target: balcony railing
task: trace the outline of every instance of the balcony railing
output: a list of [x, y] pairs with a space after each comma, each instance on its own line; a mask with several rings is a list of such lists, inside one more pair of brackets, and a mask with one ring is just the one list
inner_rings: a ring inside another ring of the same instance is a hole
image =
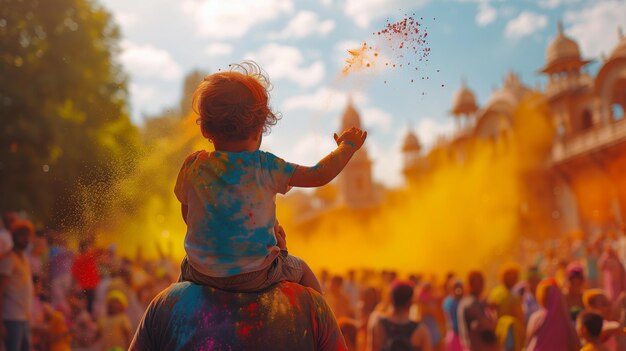
[[552, 149], [552, 162], [557, 163], [562, 162], [586, 153], [605, 148], [620, 142], [626, 142], [626, 119], [602, 125], [598, 125], [591, 128], [576, 136], [563, 140], [556, 141]]

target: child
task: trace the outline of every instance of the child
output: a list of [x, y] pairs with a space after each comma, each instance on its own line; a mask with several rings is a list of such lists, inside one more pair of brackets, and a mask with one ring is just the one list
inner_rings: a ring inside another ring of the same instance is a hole
[[119, 290], [112, 290], [107, 295], [107, 316], [101, 318], [98, 322], [98, 332], [97, 336], [102, 339], [102, 350], [107, 351], [112, 351], [125, 350], [129, 347], [131, 339], [131, 322], [125, 312], [128, 304], [128, 300], [124, 293]]
[[591, 312], [584, 312], [579, 316], [578, 323], [578, 328], [579, 334], [586, 342], [585, 346], [580, 351], [608, 351], [608, 349], [604, 347], [600, 339], [601, 333], [602, 335], [603, 320], [602, 316]]
[[214, 144], [215, 152], [199, 151], [187, 157], [178, 176], [175, 193], [182, 206], [182, 215], [188, 227], [185, 242], [186, 257], [181, 264], [181, 279], [225, 290], [245, 292], [261, 290], [283, 280], [298, 282], [321, 292], [321, 288], [314, 274], [303, 260], [288, 254], [284, 244], [277, 246], [277, 239], [281, 239], [275, 213], [275, 197], [277, 193], [285, 194], [291, 187], [318, 187], [327, 184], [339, 174], [356, 151], [363, 145], [367, 133], [357, 128], [346, 130], [340, 136], [334, 135], [337, 148], [313, 167], [306, 167], [287, 162], [270, 153], [259, 150], [263, 132], [268, 132], [270, 126], [275, 125], [279, 118], [268, 106], [270, 84], [264, 73], [256, 63], [247, 61], [232, 67], [230, 71], [209, 75], [198, 86], [193, 97], [194, 110], [198, 113], [202, 135]]

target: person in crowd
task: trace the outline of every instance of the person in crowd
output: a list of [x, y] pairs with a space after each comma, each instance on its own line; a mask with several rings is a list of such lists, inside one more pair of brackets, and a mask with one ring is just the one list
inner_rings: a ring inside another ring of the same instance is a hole
[[445, 326], [440, 323], [443, 315], [441, 302], [433, 288], [433, 284], [429, 282], [426, 282], [416, 289], [417, 293], [414, 300], [417, 306], [416, 315], [419, 316], [416, 320], [420, 320], [428, 330], [434, 350], [442, 350], [444, 346], [444, 330]]
[[71, 346], [73, 351], [88, 351], [94, 344], [98, 327], [92, 316], [87, 310], [87, 304], [86, 297], [82, 291], [78, 290], [68, 297], [70, 308], [70, 315], [68, 320], [68, 324], [72, 337], [72, 341]]
[[604, 246], [604, 251], [598, 262], [601, 272], [601, 277], [602, 285], [611, 303], [615, 303], [622, 292], [626, 291], [626, 271], [622, 265], [617, 254], [608, 241]]
[[128, 302], [125, 294], [118, 290], [113, 290], [108, 293], [107, 298], [107, 315], [98, 319], [98, 325], [97, 338], [101, 340], [103, 351], [115, 351], [128, 349], [132, 336], [132, 330], [131, 323], [125, 312], [128, 305]]
[[445, 340], [446, 351], [463, 351], [459, 333], [458, 318], [458, 307], [459, 303], [462, 298], [464, 293], [462, 280], [454, 278], [454, 279], [449, 280], [450, 287], [447, 289], [449, 293], [443, 302], [443, 309], [445, 314], [447, 325], [447, 332]]
[[0, 327], [0, 339], [4, 342], [6, 351], [29, 351], [31, 347], [30, 319], [32, 314], [32, 308], [34, 292], [32, 276], [28, 259], [25, 252], [34, 233], [32, 223], [25, 221], [16, 221], [11, 227], [13, 246], [12, 251], [0, 261], [0, 295], [1, 299], [0, 308], [0, 314], [4, 320]]
[[584, 266], [579, 262], [575, 261], [570, 263], [567, 267], [567, 283], [564, 289], [564, 294], [568, 311], [572, 321], [576, 320], [578, 314], [584, 309], [583, 300], [582, 298], [585, 287]]
[[521, 296], [514, 292], [513, 289], [517, 283], [519, 278], [519, 271], [517, 267], [510, 266], [504, 268], [501, 275], [501, 284], [495, 287], [488, 296], [488, 304], [495, 310], [497, 318], [496, 335], [497, 333], [499, 344], [507, 351], [520, 351], [524, 342], [524, 317], [522, 307]]
[[352, 310], [350, 301], [348, 297], [345, 293], [343, 287], [343, 279], [340, 275], [336, 275], [331, 278], [329, 289], [325, 296], [325, 298], [337, 318], [345, 317], [352, 318], [356, 317], [353, 310]]
[[33, 275], [32, 282], [33, 280], [33, 299], [31, 312], [30, 323], [32, 348], [36, 351], [42, 350], [45, 343], [45, 334], [47, 333], [47, 329], [45, 317], [44, 305], [46, 304], [45, 297], [43, 293], [43, 288], [42, 279], [37, 275]]
[[486, 302], [482, 298], [482, 294], [484, 287], [484, 278], [483, 274], [477, 271], [473, 271], [468, 274], [467, 282], [468, 292], [459, 302], [458, 313], [458, 317], [459, 332], [462, 344], [465, 350], [474, 351], [492, 351], [499, 350], [497, 339], [495, 332], [496, 324], [495, 320], [488, 314]]
[[585, 345], [579, 351], [611, 351], [603, 345], [600, 339], [601, 333], [602, 335], [603, 320], [602, 316], [591, 312], [582, 312], [578, 318], [577, 327], [580, 338], [585, 341]]
[[64, 316], [61, 312], [55, 310], [49, 303], [45, 303], [43, 307], [46, 329], [47, 335], [45, 339], [49, 351], [71, 351], [71, 340], [72, 338]]
[[348, 351], [354, 351], [359, 350], [358, 346], [358, 327], [354, 319], [347, 318], [338, 318], [337, 321], [338, 324], [345, 341]]
[[414, 350], [429, 351], [433, 350], [430, 335], [427, 328], [424, 324], [413, 321], [409, 318], [409, 313], [413, 298], [414, 289], [409, 283], [398, 281], [393, 283], [390, 294], [391, 308], [387, 313], [373, 313], [368, 326], [366, 351], [410, 350]]
[[548, 278], [540, 283], [537, 289], [537, 299], [541, 307], [541, 309], [531, 315], [526, 332], [527, 351], [552, 351], [556, 350], [569, 351], [579, 350], [580, 344], [573, 326], [570, 320], [560, 288], [555, 278]]
[[[622, 338], [624, 323], [624, 315], [620, 316], [618, 311], [616, 311], [609, 301], [608, 295], [603, 289], [589, 289], [584, 292], [583, 297], [584, 306], [586, 311], [600, 315], [604, 320], [600, 339], [607, 348], [612, 351], [621, 350], [618, 346]], [[623, 299], [617, 306], [624, 305]], [[622, 298], [626, 295], [622, 294]]]
[[540, 309], [540, 307], [536, 299], [536, 291], [537, 287], [541, 280], [541, 274], [539, 270], [536, 266], [531, 266], [526, 273], [526, 277], [522, 294], [522, 307], [524, 315], [524, 325], [527, 325], [529, 319], [532, 314]]
[[360, 288], [358, 283], [356, 279], [356, 270], [352, 269], [347, 272], [347, 278], [348, 279], [344, 280], [343, 287], [344, 292], [348, 298], [351, 305], [351, 309], [354, 311], [356, 310], [360, 292]]
[[587, 284], [589, 288], [600, 288], [600, 280], [599, 259], [601, 255], [601, 246], [600, 241], [596, 240], [589, 243], [586, 247], [585, 263], [587, 275]]
[[241, 294], [218, 290], [210, 287], [184, 282], [175, 283], [158, 295], [150, 304], [135, 334], [129, 350], [134, 351], [155, 351], [198, 350], [206, 347], [218, 350], [262, 350], [337, 351], [348, 350], [342, 334], [330, 308], [321, 295], [314, 290], [292, 282], [282, 281], [261, 292]]
[[[380, 301], [379, 291], [375, 288], [371, 286], [366, 286], [361, 292], [360, 297], [357, 304], [356, 315], [356, 320], [358, 324], [359, 328], [359, 336], [358, 334], [359, 345], [365, 345], [366, 336], [367, 332], [367, 325], [371, 315], [375, 310]], [[365, 347], [361, 347], [360, 350], [361, 350]]]
[[91, 239], [82, 239], [79, 244], [79, 255], [76, 257], [72, 266], [72, 275], [75, 280], [83, 291], [86, 297], [87, 303], [87, 310], [91, 313], [93, 313], [93, 309], [96, 289], [100, 280], [97, 263], [97, 252], [92, 248], [90, 243]]
[[50, 244], [50, 265], [48, 273], [48, 279], [50, 286], [51, 303], [55, 309], [61, 311], [67, 315], [69, 312], [69, 306], [67, 299], [72, 287], [73, 281], [71, 270], [74, 260], [75, 255], [73, 251], [68, 248], [66, 235], [58, 231], [52, 230], [48, 232]]
[[41, 230], [37, 230], [32, 240], [32, 244], [28, 253], [29, 261], [33, 275], [38, 275], [41, 279], [45, 274], [44, 270], [48, 262], [49, 247], [48, 246], [48, 240], [46, 237], [46, 232]]

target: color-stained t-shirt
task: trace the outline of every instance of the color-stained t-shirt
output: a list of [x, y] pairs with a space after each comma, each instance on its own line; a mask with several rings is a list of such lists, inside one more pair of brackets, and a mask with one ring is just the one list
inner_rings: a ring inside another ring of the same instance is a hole
[[271, 264], [279, 252], [274, 234], [276, 215], [275, 197], [277, 193], [286, 193], [289, 189], [289, 182], [296, 166], [270, 153], [257, 150], [253, 152], [213, 152], [199, 151], [187, 157], [179, 173], [174, 192], [181, 203], [188, 206], [185, 248], [189, 261], [193, 268], [203, 274], [214, 277], [223, 277], [260, 270]]
[[129, 350], [135, 351], [230, 350], [272, 350], [325, 351], [346, 350], [345, 342], [332, 312], [321, 295], [313, 290], [291, 282], [283, 281], [262, 292], [248, 293], [235, 293], [222, 291], [209, 287], [186, 282], [174, 284], [157, 296], [150, 304], [135, 335]]

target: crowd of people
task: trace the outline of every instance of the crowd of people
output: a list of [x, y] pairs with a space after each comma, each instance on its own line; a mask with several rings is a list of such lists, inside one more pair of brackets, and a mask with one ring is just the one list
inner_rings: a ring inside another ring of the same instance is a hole
[[[398, 350], [477, 351], [503, 350], [508, 351], [545, 351], [594, 350], [619, 351], [626, 350], [626, 235], [622, 229], [618, 234], [598, 235], [588, 239], [564, 239], [559, 246], [549, 243], [535, 247], [536, 253], [519, 262], [501, 265], [499, 275], [490, 285], [484, 272], [472, 271], [463, 276], [450, 272], [439, 283], [435, 278], [415, 274], [402, 281], [393, 271], [383, 271], [381, 275], [373, 271], [350, 272], [344, 277], [337, 275], [331, 277], [325, 271], [321, 276], [326, 299], [338, 320], [349, 349], [373, 351], [393, 349], [398, 344]], [[487, 290], [487, 285], [494, 286]]]
[[67, 235], [54, 230], [36, 230], [31, 223], [21, 218], [14, 212], [7, 212], [1, 217], [5, 228], [0, 230], [0, 312], [4, 323], [0, 324], [0, 336], [7, 351], [26, 351], [101, 350], [110, 351], [127, 349], [146, 307], [155, 296], [178, 278], [179, 270], [174, 261], [163, 252], [158, 259], [143, 259], [140, 251], [132, 260], [117, 255], [115, 245], [104, 248], [94, 246], [94, 235], [88, 234], [74, 240], [68, 240]]
[[[537, 255], [515, 265], [502, 265], [499, 277], [494, 282], [481, 271], [473, 271], [463, 276], [451, 273], [438, 281], [430, 275], [413, 274], [403, 277], [393, 271], [352, 270], [340, 276], [323, 270], [318, 277], [323, 288], [323, 297], [334, 314], [349, 350], [448, 350], [452, 351], [471, 350], [541, 351], [568, 350], [626, 350], [626, 235], [622, 232], [615, 235], [597, 236], [593, 240], [570, 242], [558, 249], [551, 246], [539, 250]], [[0, 312], [4, 322], [0, 326], [0, 337], [6, 350], [127, 350], [147, 306], [155, 296], [176, 281], [180, 272], [177, 262], [162, 250], [159, 258], [150, 260], [142, 258], [141, 252], [131, 259], [119, 256], [114, 246], [96, 248], [92, 234], [71, 241], [59, 231], [36, 230], [31, 223], [10, 212], [3, 214], [4, 229], [0, 229]]]

